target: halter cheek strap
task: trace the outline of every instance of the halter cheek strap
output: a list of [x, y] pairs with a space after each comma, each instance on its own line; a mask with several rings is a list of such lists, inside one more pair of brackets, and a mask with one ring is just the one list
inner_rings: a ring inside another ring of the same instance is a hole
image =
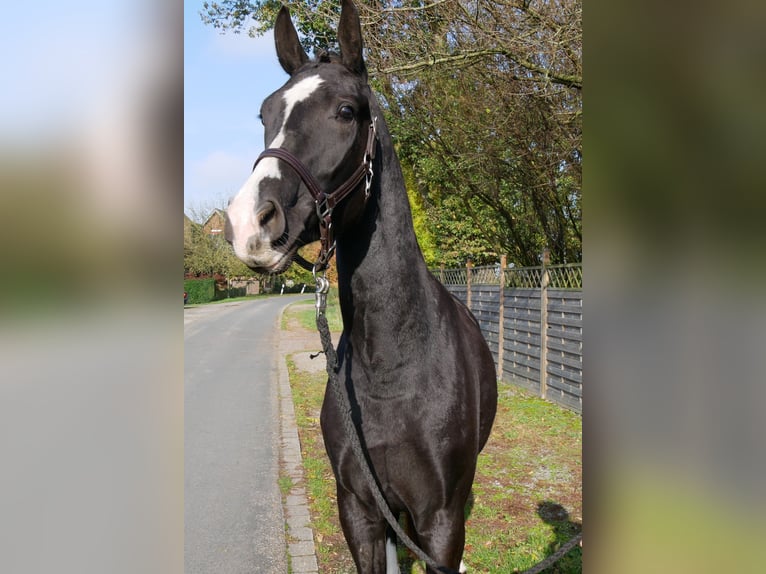
[[373, 164], [375, 156], [377, 140], [376, 125], [377, 118], [373, 118], [370, 123], [367, 143], [362, 162], [348, 179], [333, 191], [328, 193], [324, 192], [314, 177], [306, 167], [295, 155], [283, 148], [268, 148], [261, 153], [254, 164], [253, 170], [263, 158], [271, 157], [284, 161], [295, 171], [314, 199], [320, 226], [320, 252], [317, 262], [312, 266], [301, 257], [296, 256], [295, 260], [303, 267], [314, 272], [326, 269], [333, 254], [335, 245], [332, 230], [332, 214], [336, 206], [359, 186], [362, 180], [366, 180], [365, 191], [365, 198], [369, 198], [373, 175]]

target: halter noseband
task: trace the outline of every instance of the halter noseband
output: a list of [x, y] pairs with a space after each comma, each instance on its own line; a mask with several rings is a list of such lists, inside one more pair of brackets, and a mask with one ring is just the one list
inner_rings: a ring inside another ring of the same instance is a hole
[[325, 193], [311, 173], [297, 157], [284, 148], [268, 148], [261, 153], [256, 160], [253, 169], [265, 158], [270, 157], [284, 161], [294, 170], [311, 194], [314, 199], [320, 226], [320, 251], [317, 262], [313, 266], [304, 259], [296, 254], [295, 261], [308, 270], [315, 272], [326, 269], [334, 251], [335, 247], [332, 230], [332, 214], [336, 206], [359, 186], [363, 179], [366, 180], [365, 193], [365, 198], [369, 198], [373, 175], [373, 164], [377, 144], [376, 123], [377, 118], [373, 118], [370, 123], [367, 143], [362, 163], [347, 180], [332, 192]]

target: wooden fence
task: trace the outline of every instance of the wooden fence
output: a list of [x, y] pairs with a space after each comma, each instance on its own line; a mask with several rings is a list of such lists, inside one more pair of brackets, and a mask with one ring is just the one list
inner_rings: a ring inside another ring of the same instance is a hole
[[432, 271], [448, 289], [469, 307], [477, 319], [494, 357], [499, 379], [521, 386], [553, 402], [582, 414], [582, 264], [516, 268], [507, 266], [504, 256], [499, 266], [491, 267], [473, 267], [470, 263], [462, 269], [438, 269]]

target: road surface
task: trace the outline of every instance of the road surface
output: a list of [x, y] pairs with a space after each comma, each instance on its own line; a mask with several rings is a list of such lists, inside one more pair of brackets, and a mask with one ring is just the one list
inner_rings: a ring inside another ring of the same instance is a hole
[[203, 306], [184, 309], [185, 399], [185, 497], [185, 574], [283, 574], [287, 572], [284, 520], [278, 483], [279, 457], [279, 417], [277, 375], [278, 316], [285, 305], [307, 296], [297, 295]]

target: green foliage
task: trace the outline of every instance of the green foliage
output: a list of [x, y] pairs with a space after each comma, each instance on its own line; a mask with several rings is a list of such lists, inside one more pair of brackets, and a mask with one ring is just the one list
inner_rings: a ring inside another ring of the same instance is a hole
[[190, 279], [184, 281], [184, 290], [188, 295], [188, 304], [196, 304], [207, 303], [214, 300], [216, 292], [215, 285], [215, 281], [212, 277], [208, 279]]
[[312, 273], [293, 263], [288, 269], [281, 274], [274, 277], [274, 281], [275, 289], [280, 288], [283, 283], [290, 285], [291, 281], [294, 286], [298, 287], [303, 284], [307, 284], [308, 288], [313, 288], [315, 282]]
[[579, 261], [581, 248], [580, 213], [580, 159], [572, 148], [572, 134], [556, 120], [556, 109], [549, 101], [535, 94], [509, 96], [501, 74], [495, 73], [482, 75], [476, 68], [449, 75], [426, 69], [417, 85], [397, 88], [395, 97], [402, 114], [392, 114], [391, 127], [400, 146], [402, 160], [411, 165], [422, 196], [426, 197], [433, 235], [438, 238], [445, 262], [449, 264], [462, 263], [470, 255], [474, 260], [489, 263], [498, 260], [501, 253], [509, 254], [509, 261], [524, 265], [539, 265], [538, 257], [544, 247], [550, 247], [553, 262]]
[[419, 245], [427, 265], [430, 267], [435, 267], [444, 261], [439, 248], [429, 224], [429, 214], [423, 198], [420, 194], [416, 185], [413, 170], [409, 165], [402, 163], [402, 169], [404, 177], [415, 230]]
[[[282, 0], [257, 0], [252, 2], [239, 0], [222, 0], [218, 2], [203, 2], [203, 10], [199, 11], [203, 22], [221, 30], [232, 30], [238, 33], [245, 29], [251, 37], [260, 36], [272, 27], [278, 13], [283, 4]], [[335, 25], [340, 13], [340, 0], [310, 0], [299, 2], [284, 2], [294, 11], [301, 15], [295, 25], [306, 51], [328, 49], [336, 42]]]
[[199, 223], [193, 223], [185, 229], [184, 246], [184, 271], [186, 275], [203, 276], [221, 275], [225, 277], [250, 277], [258, 276], [238, 259], [229, 245], [221, 234], [208, 234]]

